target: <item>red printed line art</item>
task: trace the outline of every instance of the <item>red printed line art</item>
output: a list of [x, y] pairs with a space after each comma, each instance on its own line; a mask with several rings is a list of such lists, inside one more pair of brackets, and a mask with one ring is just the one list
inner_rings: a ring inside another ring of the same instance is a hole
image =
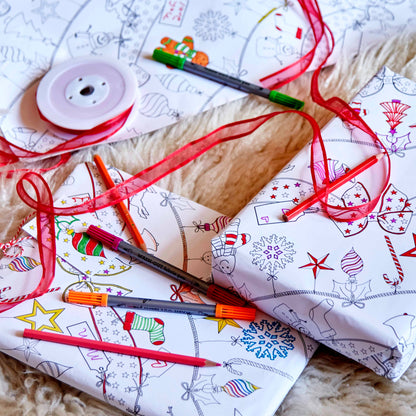
[[399, 133], [397, 129], [399, 125], [403, 123], [403, 119], [407, 116], [406, 111], [411, 108], [410, 106], [397, 99], [392, 99], [391, 101], [387, 101], [379, 103], [384, 109], [383, 113], [386, 117], [386, 121], [391, 128], [387, 134], [376, 133], [378, 137], [391, 154], [403, 157], [407, 146], [411, 143], [410, 136], [410, 131]]
[[299, 267], [300, 268], [304, 268], [311, 269], [313, 273], [314, 281], [314, 294], [316, 290], [316, 283], [317, 277], [320, 271], [323, 270], [334, 270], [333, 268], [329, 266], [325, 263], [329, 255], [329, 253], [319, 258], [318, 258], [307, 252], [310, 261], [306, 264]]
[[[11, 303], [20, 302], [24, 300], [33, 298], [33, 296], [31, 293], [29, 294], [20, 295], [15, 297], [3, 299], [1, 296], [1, 294], [12, 289], [10, 286], [0, 289], [0, 295], [1, 303]], [[50, 288], [44, 293], [52, 293], [61, 290], [61, 287], [56, 287], [52, 288]]]
[[363, 283], [358, 283], [357, 276], [363, 269], [364, 263], [361, 257], [355, 252], [354, 247], [341, 259], [341, 268], [348, 276], [345, 283], [338, 282], [334, 280], [333, 292], [338, 294], [341, 297], [347, 299], [342, 303], [342, 307], [348, 307], [353, 305], [360, 309], [365, 307], [364, 299], [371, 291], [370, 280]]
[[[408, 228], [412, 219], [413, 211], [407, 196], [392, 184], [390, 184], [381, 197], [381, 203], [378, 212], [373, 212], [364, 217], [359, 220], [341, 223], [342, 222], [334, 222], [345, 238], [356, 235], [364, 231], [370, 222], [375, 222], [385, 231], [392, 234], [404, 234]], [[356, 184], [344, 192], [341, 199], [345, 207], [359, 205], [365, 202], [370, 198], [367, 190], [359, 181]]]
[[251, 237], [249, 234], [241, 233], [239, 229], [240, 221], [237, 217], [228, 226], [226, 231], [212, 240], [212, 248], [213, 262], [212, 267], [222, 273], [230, 276], [234, 270], [236, 262], [236, 250], [250, 241]]
[[397, 271], [397, 278], [396, 276], [391, 278], [385, 273], [383, 276], [385, 282], [394, 288], [394, 293], [396, 294], [398, 288], [400, 288], [400, 283], [402, 283], [404, 279], [404, 273], [392, 243], [390, 237], [386, 235], [384, 237], [390, 253]]
[[401, 254], [401, 256], [408, 257], [416, 257], [416, 234], [412, 232], [413, 238], [414, 247], [411, 248], [405, 252]]
[[299, 57], [300, 40], [302, 40], [303, 32], [302, 28], [292, 23], [286, 19], [286, 14], [288, 11], [288, 2], [285, 1], [283, 5], [273, 8], [263, 15], [257, 23], [258, 24], [268, 25], [276, 30], [276, 35], [261, 36], [257, 35], [256, 42], [256, 55], [262, 58], [270, 59], [274, 58], [283, 67], [285, 62], [289, 57]]
[[168, 25], [176, 26], [180, 27], [182, 24], [188, 3], [188, 0], [173, 0], [166, 2], [164, 7], [162, 11], [161, 19], [161, 23]]
[[204, 222], [200, 221], [198, 222], [194, 221], [193, 223], [195, 228], [195, 232], [202, 231], [213, 231], [214, 233], [218, 233], [226, 227], [232, 220], [232, 218], [227, 216], [218, 216], [214, 221], [210, 222]]

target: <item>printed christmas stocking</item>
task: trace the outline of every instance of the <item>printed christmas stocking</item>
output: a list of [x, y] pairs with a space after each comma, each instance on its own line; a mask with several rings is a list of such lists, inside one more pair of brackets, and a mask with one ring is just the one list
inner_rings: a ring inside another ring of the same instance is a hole
[[157, 345], [163, 344], [165, 340], [164, 333], [164, 323], [161, 319], [157, 318], [147, 318], [139, 315], [133, 312], [127, 312], [125, 318], [123, 329], [128, 330], [141, 330], [149, 332], [149, 337], [152, 344]]

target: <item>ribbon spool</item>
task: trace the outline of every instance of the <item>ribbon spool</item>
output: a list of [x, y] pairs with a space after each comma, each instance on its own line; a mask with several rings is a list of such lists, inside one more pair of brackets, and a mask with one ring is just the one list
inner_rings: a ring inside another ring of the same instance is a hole
[[[70, 152], [77, 150], [83, 147], [97, 144], [111, 137], [122, 128], [131, 116], [134, 104], [138, 97], [137, 81], [135, 75], [129, 66], [119, 61], [103, 57], [94, 57], [89, 56], [76, 58], [55, 66], [41, 79], [36, 92], [36, 105], [41, 119], [49, 124], [47, 129], [60, 140], [57, 145], [44, 152], [38, 152], [17, 146], [0, 135], [0, 167], [27, 159], [43, 158], [62, 154], [61, 161], [55, 167], [67, 160]], [[18, 171], [23, 172], [27, 169], [7, 170], [8, 175]]]
[[66, 130], [84, 131], [93, 129], [113, 119], [131, 109], [138, 95], [137, 81], [133, 72], [127, 65], [117, 60], [112, 60], [102, 57], [88, 57], [75, 58], [53, 67], [41, 80], [37, 89], [36, 100], [41, 117], [56, 127]]

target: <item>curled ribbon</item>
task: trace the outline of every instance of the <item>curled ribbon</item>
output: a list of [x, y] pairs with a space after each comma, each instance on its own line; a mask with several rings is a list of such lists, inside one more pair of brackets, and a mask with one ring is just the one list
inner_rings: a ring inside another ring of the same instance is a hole
[[[20, 297], [14, 302], [7, 303], [5, 302], [0, 302], [0, 312], [3, 312], [13, 307], [24, 300], [34, 298], [42, 295], [48, 291], [55, 275], [55, 268], [56, 246], [54, 222], [54, 218], [53, 214], [38, 210], [36, 219], [37, 223], [37, 237], [39, 244], [39, 255], [43, 270], [41, 278], [36, 288], [22, 299]], [[24, 189], [24, 182], [27, 182], [34, 190], [36, 197], [36, 201], [40, 201], [44, 205], [48, 205], [53, 206], [53, 199], [52, 194], [48, 185], [42, 176], [33, 172], [31, 175], [27, 174], [17, 183], [20, 188]]]
[[[18, 146], [11, 143], [3, 137], [0, 136], [0, 166], [3, 166], [18, 162], [23, 159], [39, 158], [56, 154], [65, 154], [84, 147], [100, 143], [113, 135], [123, 127], [132, 111], [133, 105], [125, 111], [113, 118], [98, 125], [91, 129], [83, 131], [65, 129], [55, 126], [39, 112], [41, 119], [51, 124], [55, 130], [59, 130], [65, 133], [75, 135], [73, 137], [43, 153], [31, 151]], [[69, 158], [67, 154], [65, 161]]]
[[[375, 177], [380, 178], [379, 188], [376, 192], [376, 196], [367, 202], [353, 207], [345, 207], [328, 204], [329, 191], [327, 185], [330, 181], [330, 171], [328, 165], [328, 159], [324, 143], [320, 135], [313, 136], [310, 160], [311, 173], [314, 190], [329, 217], [336, 221], [347, 222], [358, 220], [369, 214], [376, 206], [383, 191], [388, 186], [390, 175], [390, 161], [387, 150], [375, 134], [362, 119], [357, 112], [339, 97], [335, 97], [325, 100], [320, 93], [318, 79], [321, 72], [333, 50], [334, 40], [332, 33], [323, 20], [318, 4], [316, 0], [298, 0], [310, 24], [314, 37], [315, 45], [309, 52], [293, 64], [288, 67], [267, 76], [260, 80], [266, 88], [278, 88], [294, 78], [292, 71], [297, 67], [299, 76], [309, 67], [319, 48], [324, 53], [323, 58], [312, 75], [311, 88], [311, 96], [314, 102], [334, 113], [343, 121], [348, 123], [357, 128], [363, 133], [359, 138], [362, 144], [375, 148], [377, 153], [384, 152], [383, 162], [379, 162], [371, 168]], [[323, 178], [316, 174], [313, 166], [322, 162], [324, 173]]]
[[[218, 144], [247, 136], [273, 117], [286, 113], [295, 113], [306, 119], [312, 127], [313, 133], [311, 160], [312, 167], [322, 159], [324, 167], [324, 180], [319, 181], [313, 169], [311, 171], [315, 192], [321, 191], [320, 198], [329, 216], [338, 221], [349, 221], [361, 218], [370, 212], [378, 202], [379, 196], [366, 204], [349, 208], [332, 206], [327, 203], [328, 193], [325, 186], [328, 182], [329, 172], [325, 148], [319, 126], [310, 115], [293, 110], [285, 110], [271, 113], [250, 119], [242, 120], [222, 126], [205, 136], [189, 143], [169, 155], [157, 163], [140, 172], [131, 178], [108, 190], [104, 193], [80, 205], [68, 208], [57, 208], [53, 206], [51, 193], [46, 183], [40, 175], [34, 172], [26, 172], [17, 184], [17, 191], [21, 199], [38, 213], [38, 238], [43, 271], [41, 281], [30, 297], [38, 296], [46, 292], [53, 279], [56, 253], [55, 248], [54, 215], [75, 215], [95, 211], [118, 203], [143, 190], [179, 168], [196, 159], [202, 154]], [[316, 0], [299, 0], [301, 5], [311, 25], [316, 45], [304, 58], [302, 62], [295, 63], [286, 70], [279, 71], [283, 78], [278, 79], [278, 85], [283, 85], [303, 73], [310, 64], [319, 45], [325, 47], [327, 52], [312, 78], [311, 94], [314, 101], [338, 115], [344, 120], [361, 129], [369, 138], [368, 143], [379, 149], [385, 149], [371, 130], [350, 106], [336, 96], [326, 101], [320, 95], [318, 84], [318, 77], [321, 69], [326, 62], [333, 48], [333, 39], [330, 31], [323, 21]], [[29, 195], [23, 186], [26, 181], [35, 189], [36, 199]], [[390, 167], [389, 157], [384, 177], [384, 187], [388, 182]], [[70, 144], [85, 145], [87, 137], [81, 137]], [[0, 303], [0, 312], [11, 307]], [[58, 146], [61, 150], [69, 150], [65, 144]], [[114, 127], [120, 126], [126, 121], [121, 119]], [[0, 140], [0, 157], [3, 144]], [[291, 71], [297, 71], [296, 77]]]
[[[294, 113], [306, 119], [311, 125], [314, 136], [320, 136], [320, 128], [312, 116], [293, 110], [287, 110], [267, 114], [255, 118], [238, 121], [223, 126], [203, 137], [189, 143], [169, 155], [157, 163], [145, 169], [129, 179], [108, 190], [104, 193], [79, 205], [67, 208], [60, 208], [54, 207], [51, 191], [42, 176], [35, 172], [26, 172], [16, 185], [17, 193], [23, 201], [37, 212], [39, 248], [43, 272], [39, 285], [26, 299], [34, 298], [46, 292], [52, 282], [55, 269], [55, 259], [56, 255], [54, 219], [54, 215], [66, 216], [82, 214], [99, 210], [116, 204], [121, 201], [132, 196], [195, 159], [216, 145], [225, 142], [242, 138], [252, 133], [273, 117], [286, 113]], [[26, 182], [31, 185], [36, 194], [36, 198], [32, 197], [27, 191], [25, 187]], [[0, 312], [9, 309], [13, 304], [4, 304], [0, 303]]]

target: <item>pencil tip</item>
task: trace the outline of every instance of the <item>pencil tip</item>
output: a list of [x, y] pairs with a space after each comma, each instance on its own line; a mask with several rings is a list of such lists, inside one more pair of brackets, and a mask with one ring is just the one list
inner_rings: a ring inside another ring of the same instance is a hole
[[219, 363], [213, 362], [215, 361], [207, 360], [206, 358], [205, 362], [205, 366], [207, 367], [220, 366], [222, 365]]

